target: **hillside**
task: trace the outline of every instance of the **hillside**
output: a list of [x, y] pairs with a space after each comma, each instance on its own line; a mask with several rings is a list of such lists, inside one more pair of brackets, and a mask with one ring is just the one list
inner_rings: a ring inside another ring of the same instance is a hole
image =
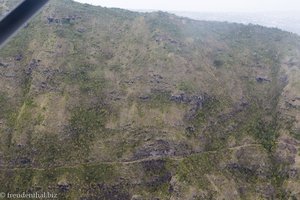
[[21, 3], [21, 0], [0, 0], [0, 17], [2, 18], [4, 16], [14, 8], [20, 3]]
[[[0, 52], [0, 191], [13, 193], [56, 192], [60, 199], [154, 199], [300, 199], [300, 38], [296, 35], [279, 30], [259, 26], [191, 20], [162, 12], [148, 13], [138, 13], [120, 9], [111, 9], [81, 4], [68, 0], [52, 0], [50, 4], [8, 43]], [[1, 0], [1, 8], [7, 8], [10, 1]]]
[[300, 35], [300, 17], [299, 12], [286, 12], [275, 11], [271, 12], [251, 12], [247, 13], [243, 12], [190, 12], [171, 12], [177, 15], [187, 17], [198, 20], [230, 22], [241, 23], [246, 25], [250, 23], [252, 24], [256, 24], [268, 27], [276, 27], [280, 29]]

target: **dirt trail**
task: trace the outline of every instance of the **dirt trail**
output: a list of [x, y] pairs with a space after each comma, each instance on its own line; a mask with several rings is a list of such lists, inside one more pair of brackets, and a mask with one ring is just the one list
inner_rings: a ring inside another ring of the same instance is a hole
[[185, 159], [191, 156], [205, 154], [212, 154], [228, 150], [238, 150], [245, 147], [258, 147], [263, 146], [260, 144], [246, 144], [238, 146], [232, 147], [231, 147], [218, 150], [207, 151], [195, 153], [189, 155], [183, 156], [169, 156], [153, 157], [149, 157], [141, 159], [134, 160], [128, 161], [107, 161], [92, 163], [70, 165], [68, 166], [56, 166], [45, 168], [39, 168], [31, 167], [25, 168], [27, 167], [19, 168], [12, 168], [8, 166], [1, 166], [0, 171], [7, 170], [15, 170], [24, 169], [39, 170], [41, 171], [49, 169], [71, 168], [77, 168], [85, 166], [93, 166], [101, 164], [114, 165], [127, 165], [140, 163], [148, 161], [158, 160], [165, 159], [169, 159], [177, 161], [180, 161]]

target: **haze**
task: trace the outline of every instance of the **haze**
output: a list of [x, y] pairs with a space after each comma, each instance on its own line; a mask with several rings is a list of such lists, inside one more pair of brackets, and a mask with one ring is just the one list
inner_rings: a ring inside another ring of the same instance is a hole
[[106, 7], [114, 7], [137, 10], [142, 9], [152, 10], [175, 11], [182, 11], [205, 12], [245, 12], [278, 11], [300, 11], [300, 4], [299, 0], [235, 0], [228, 0], [224, 1], [220, 0], [184, 0], [186, 1], [178, 0], [153, 0], [149, 1], [143, 0], [126, 0], [128, 1], [120, 0], [75, 0], [82, 3], [86, 3], [94, 5], [100, 5]]

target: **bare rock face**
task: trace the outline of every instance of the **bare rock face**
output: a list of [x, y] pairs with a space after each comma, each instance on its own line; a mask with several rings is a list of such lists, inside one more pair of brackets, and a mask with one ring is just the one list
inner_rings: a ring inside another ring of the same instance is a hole
[[21, 61], [23, 59], [23, 55], [21, 54], [17, 54], [15, 57], [15, 61]]
[[134, 155], [134, 159], [140, 159], [150, 157], [157, 158], [161, 158], [171, 156], [177, 156], [188, 155], [192, 153], [192, 148], [188, 145], [184, 143], [176, 143], [168, 141], [160, 140], [158, 140], [153, 142], [145, 143], [142, 147], [138, 148]]
[[271, 82], [271, 80], [265, 77], [256, 77], [256, 81], [259, 83], [267, 82]]
[[70, 190], [71, 185], [69, 184], [65, 181], [60, 181], [59, 183], [58, 181], [57, 187], [58, 185], [58, 189], [62, 192], [66, 192]]
[[265, 177], [263, 178], [270, 176], [272, 172], [271, 173], [270, 165], [270, 161], [266, 152], [258, 146], [247, 146], [243, 147], [240, 147], [240, 149], [237, 149], [235, 153], [235, 158], [231, 162], [226, 165], [226, 168], [234, 173], [239, 173], [249, 177], [256, 176]]

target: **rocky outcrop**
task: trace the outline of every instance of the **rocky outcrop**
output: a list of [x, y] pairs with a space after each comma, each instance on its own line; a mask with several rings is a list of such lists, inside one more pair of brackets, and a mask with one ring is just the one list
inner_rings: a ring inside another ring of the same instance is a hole
[[133, 160], [147, 158], [151, 157], [154, 158], [162, 158], [168, 156], [175, 156], [188, 155], [192, 153], [192, 148], [188, 145], [182, 142], [183, 143], [176, 143], [169, 141], [159, 140], [155, 140], [157, 141], [146, 143], [137, 149], [135, 153], [134, 152]]
[[40, 60], [32, 59], [32, 60], [25, 70], [25, 74], [29, 76], [30, 76], [35, 69], [37, 69], [37, 66], [38, 68], [40, 62], [42, 61]]
[[17, 54], [14, 59], [16, 60], [14, 61], [21, 61], [23, 59], [23, 55], [21, 54]]
[[64, 192], [64, 193], [69, 191], [71, 189], [71, 185], [65, 181], [62, 181], [58, 182], [57, 186], [60, 192]]
[[69, 15], [69, 16], [57, 18], [55, 17], [47, 17], [47, 20], [48, 24], [69, 24], [76, 21], [77, 20], [81, 19], [81, 17], [77, 15]]
[[271, 82], [271, 80], [266, 77], [262, 77], [258, 76], [257, 78], [256, 76], [256, 80], [258, 83]]
[[0, 62], [0, 67], [6, 68], [10, 65], [7, 63]]

